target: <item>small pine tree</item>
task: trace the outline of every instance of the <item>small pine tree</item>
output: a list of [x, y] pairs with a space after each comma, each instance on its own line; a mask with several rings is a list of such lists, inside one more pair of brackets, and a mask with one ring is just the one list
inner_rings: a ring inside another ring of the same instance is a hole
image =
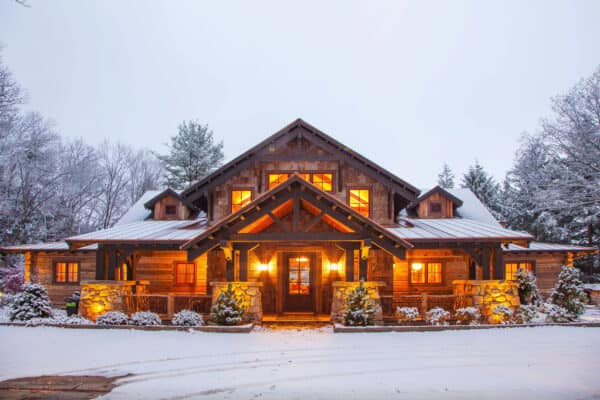
[[575, 317], [583, 314], [584, 310], [585, 293], [584, 293], [581, 280], [579, 279], [580, 271], [574, 267], [563, 266], [558, 277], [558, 281], [552, 290], [551, 297], [552, 303], [561, 307], [562, 307]]
[[530, 272], [525, 269], [519, 268], [517, 272], [518, 291], [519, 293], [520, 303], [524, 305], [539, 305], [542, 303], [542, 299], [538, 289], [536, 279], [534, 275]]
[[242, 321], [245, 311], [242, 305], [242, 296], [237, 294], [233, 289], [231, 283], [229, 283], [227, 289], [222, 291], [218, 296], [216, 302], [211, 309], [211, 317], [212, 321], [220, 325], [234, 325], [238, 324]]
[[450, 189], [454, 188], [454, 180], [455, 176], [448, 164], [444, 164], [442, 172], [438, 175], [438, 185], [443, 188], [446, 189]]
[[369, 296], [368, 289], [364, 286], [364, 282], [361, 280], [358, 286], [348, 293], [345, 303], [344, 322], [345, 325], [354, 326], [366, 326], [372, 324], [374, 316], [379, 310], [379, 305]]
[[51, 303], [46, 290], [41, 284], [27, 283], [22, 285], [21, 289], [22, 291], [15, 296], [13, 305], [10, 314], [10, 319], [13, 321], [28, 321], [34, 318], [46, 318], [52, 316], [52, 312]]

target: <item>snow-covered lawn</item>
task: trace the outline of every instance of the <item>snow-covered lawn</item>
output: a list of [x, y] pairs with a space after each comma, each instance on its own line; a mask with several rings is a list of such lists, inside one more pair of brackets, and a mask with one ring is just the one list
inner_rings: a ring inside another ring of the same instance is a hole
[[195, 332], [107, 330], [81, 330], [40, 327], [0, 327], [0, 375], [2, 379], [47, 374], [135, 375], [121, 380], [121, 385], [105, 397], [111, 399], [185, 399], [189, 398], [218, 399], [307, 399], [384, 399], [465, 398], [481, 399], [532, 398], [583, 399], [600, 395], [600, 328], [552, 327], [411, 333], [367, 333], [333, 334], [330, 329], [294, 331], [274, 331], [259, 329], [249, 334], [220, 334]]

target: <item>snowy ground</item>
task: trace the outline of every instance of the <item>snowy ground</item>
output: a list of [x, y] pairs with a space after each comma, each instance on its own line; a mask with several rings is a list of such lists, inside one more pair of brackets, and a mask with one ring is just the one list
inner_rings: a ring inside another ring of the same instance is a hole
[[436, 399], [475, 399], [534, 398], [585, 399], [600, 397], [600, 328], [552, 327], [412, 333], [395, 333], [333, 334], [330, 329], [294, 331], [274, 331], [260, 329], [249, 334], [220, 334], [195, 332], [107, 330], [78, 330], [43, 327], [0, 327], [0, 379], [47, 374], [136, 375], [121, 380], [121, 385], [104, 398], [115, 399], [255, 399], [331, 399]]

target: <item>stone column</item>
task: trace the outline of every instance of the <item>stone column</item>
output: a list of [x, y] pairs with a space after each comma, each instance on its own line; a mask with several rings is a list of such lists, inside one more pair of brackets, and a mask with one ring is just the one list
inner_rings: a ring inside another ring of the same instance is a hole
[[[333, 297], [331, 311], [331, 321], [335, 323], [344, 323], [344, 318], [345, 302], [348, 294], [350, 291], [359, 286], [360, 282], [332, 281], [333, 293]], [[364, 287], [366, 288], [371, 298], [378, 304], [379, 308], [378, 312], [374, 315], [374, 324], [378, 325], [383, 324], [383, 314], [381, 305], [381, 301], [378, 288], [385, 286], [385, 282], [368, 281], [363, 283]]]
[[93, 281], [85, 281], [81, 282], [81, 297], [79, 305], [79, 314], [91, 320], [95, 321], [98, 316], [110, 311], [117, 311], [126, 312], [125, 297], [133, 292], [132, 288], [136, 285], [136, 281], [116, 281], [97, 280]]
[[470, 306], [477, 307], [488, 322], [493, 324], [498, 322], [493, 317], [493, 311], [496, 306], [503, 305], [510, 307], [514, 311], [520, 305], [520, 301], [518, 291], [518, 283], [501, 280], [456, 280], [452, 282], [454, 289], [454, 294], [458, 296], [463, 296], [464, 300], [464, 306]]
[[232, 282], [210, 282], [210, 286], [213, 288], [212, 293], [212, 303], [214, 306], [219, 295], [222, 291], [227, 290], [229, 284], [231, 284], [234, 291], [242, 296], [242, 305], [245, 310], [245, 320], [248, 322], [258, 322], [262, 321], [263, 311], [261, 293], [262, 282], [238, 281]]

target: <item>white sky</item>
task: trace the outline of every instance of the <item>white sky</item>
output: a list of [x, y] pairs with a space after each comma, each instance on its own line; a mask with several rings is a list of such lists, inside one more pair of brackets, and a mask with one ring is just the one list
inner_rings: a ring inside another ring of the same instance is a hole
[[2, 57], [29, 95], [28, 109], [36, 110], [55, 121], [61, 135], [84, 138], [94, 144], [105, 138], [164, 151], [164, 143], [175, 133], [178, 122], [193, 118], [209, 124], [218, 139], [224, 139], [226, 159], [231, 159], [299, 116], [418, 187], [433, 185], [444, 161], [461, 174], [476, 158], [500, 180], [511, 166], [521, 131], [535, 131], [540, 117], [550, 114], [549, 97], [567, 91], [579, 79], [590, 75], [600, 62], [600, 1], [504, 1], [322, 2], [265, 2], [55, 1], [29, 0], [30, 9], [8, 0], [0, 1], [0, 42], [5, 46]]

